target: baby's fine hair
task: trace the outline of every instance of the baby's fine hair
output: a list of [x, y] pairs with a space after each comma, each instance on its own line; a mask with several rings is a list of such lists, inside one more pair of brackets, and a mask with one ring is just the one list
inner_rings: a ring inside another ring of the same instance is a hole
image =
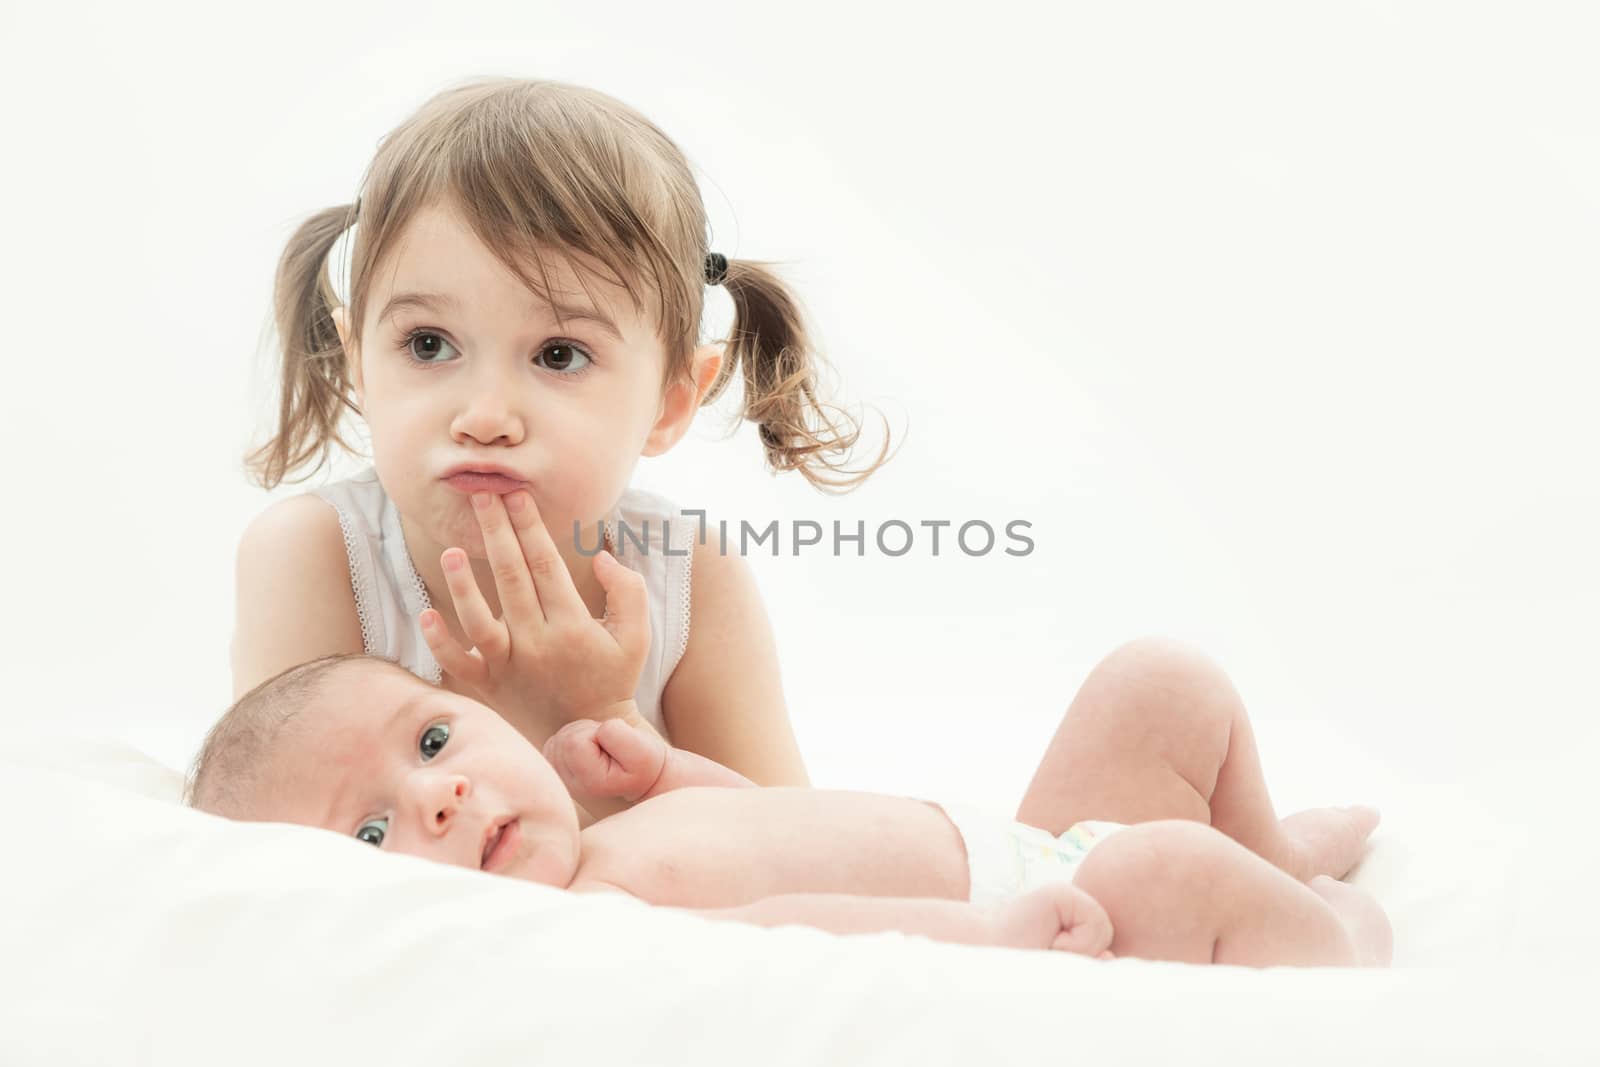
[[[528, 289], [547, 300], [551, 286], [540, 249], [553, 249], [583, 279], [571, 251], [598, 261], [630, 295], [637, 314], [650, 310], [667, 357], [662, 389], [689, 376], [703, 308], [708, 224], [697, 184], [679, 147], [638, 111], [599, 91], [560, 82], [497, 77], [473, 79], [438, 93], [382, 140], [355, 203], [319, 210], [295, 231], [281, 257], [275, 279], [275, 316], [283, 360], [276, 433], [246, 457], [247, 470], [263, 488], [308, 478], [323, 466], [335, 446], [355, 452], [341, 431], [346, 412], [355, 413], [348, 363], [330, 312], [339, 303], [325, 275], [329, 250], [351, 223], [359, 221], [351, 256], [349, 328], [357, 345], [377, 266], [415, 213], [429, 205], [446, 204], [459, 211], [479, 239]], [[728, 259], [724, 283], [736, 310], [721, 369], [701, 403], [716, 400], [737, 368], [743, 368], [742, 418], [755, 422], [772, 471], [796, 470], [823, 492], [848, 492], [885, 463], [889, 437], [873, 464], [858, 472], [845, 471], [844, 461], [859, 437], [860, 427], [846, 412], [817, 400], [817, 371], [826, 364], [812, 345], [797, 298], [766, 262]], [[538, 265], [538, 284], [526, 273], [529, 260]]]
[[184, 805], [231, 818], [248, 818], [261, 785], [261, 773], [292, 721], [321, 695], [329, 678], [336, 672], [362, 662], [414, 675], [394, 661], [360, 653], [327, 656], [291, 667], [262, 682], [238, 699], [209, 730], [187, 775], [183, 799]]

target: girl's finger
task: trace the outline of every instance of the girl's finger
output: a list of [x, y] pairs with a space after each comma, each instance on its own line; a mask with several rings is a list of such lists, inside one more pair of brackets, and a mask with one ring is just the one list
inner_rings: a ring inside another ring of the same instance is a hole
[[517, 534], [513, 529], [502, 497], [492, 493], [473, 493], [472, 504], [483, 535], [486, 554], [499, 596], [503, 616], [520, 625], [542, 627], [546, 619], [530, 568]]
[[509, 650], [509, 641], [504, 623], [495, 618], [483, 597], [469, 566], [465, 551], [453, 546], [441, 555], [441, 564], [444, 571], [447, 586], [464, 632], [482, 654], [498, 663]]
[[518, 490], [503, 498], [510, 522], [535, 587], [545, 618], [553, 622], [588, 618], [588, 612], [565, 563], [529, 492]]
[[440, 667], [448, 674], [475, 688], [482, 688], [488, 681], [487, 668], [481, 658], [464, 649], [448, 631], [439, 613], [429, 608], [419, 618], [424, 638]]
[[624, 565], [603, 548], [595, 557], [594, 572], [606, 594], [606, 612], [603, 624], [625, 652], [642, 656], [648, 652], [650, 637], [647, 590], [644, 576]]

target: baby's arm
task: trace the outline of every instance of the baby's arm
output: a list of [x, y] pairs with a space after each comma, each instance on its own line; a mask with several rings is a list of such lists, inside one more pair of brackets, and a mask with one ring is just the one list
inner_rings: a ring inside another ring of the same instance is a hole
[[770, 897], [732, 908], [698, 909], [697, 914], [764, 926], [807, 925], [841, 935], [893, 931], [954, 943], [986, 946], [1058, 950], [1109, 959], [1112, 927], [1104, 909], [1091, 896], [1065, 882], [1040, 887], [989, 909], [963, 901], [934, 898], [899, 898], [833, 894], [795, 894]]
[[629, 715], [602, 721], [580, 720], [563, 727], [546, 742], [543, 752], [575, 799], [597, 815], [611, 814], [644, 799], [689, 786], [754, 787], [752, 782], [732, 770], [696, 754], [670, 746], [651, 730], [631, 725]]
[[[1109, 959], [1113, 930], [1104, 908], [1092, 897], [1068, 883], [1050, 883], [988, 908], [964, 901], [936, 898], [879, 897], [848, 894], [788, 894], [764, 898], [736, 907], [679, 909], [705, 917], [767, 927], [803, 925], [842, 935], [885, 932], [897, 932], [953, 943], [994, 947], [1055, 950]], [[580, 892], [612, 891], [638, 897], [617, 886], [579, 876], [568, 888]]]
[[692, 786], [709, 786], [733, 788], [758, 788], [755, 783], [737, 772], [700, 755], [683, 749], [668, 747], [667, 760], [659, 779], [640, 799], [647, 799], [665, 792]]

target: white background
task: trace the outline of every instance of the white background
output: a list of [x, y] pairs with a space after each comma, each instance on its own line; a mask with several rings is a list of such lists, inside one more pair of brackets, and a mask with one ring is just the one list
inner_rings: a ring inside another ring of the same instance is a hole
[[[1226, 667], [1247, 702], [1279, 807], [1369, 800], [1415, 785], [1471, 789], [1489, 803], [1535, 814], [1527, 788], [1564, 783], [1596, 747], [1600, 511], [1595, 465], [1600, 209], [1599, 34], [1588, 4], [985, 4], [955, 20], [918, 5], [275, 3], [260, 13], [94, 5], [49, 8], [7, 0], [0, 12], [7, 161], [0, 175], [7, 372], [0, 386], [6, 609], [0, 632], [3, 722], [119, 736], [178, 766], [228, 702], [233, 553], [240, 530], [272, 497], [247, 484], [239, 461], [271, 411], [270, 284], [290, 230], [313, 210], [350, 201], [379, 138], [436, 90], [477, 73], [548, 77], [596, 86], [644, 111], [684, 148], [700, 179], [719, 252], [784, 262], [826, 348], [839, 401], [888, 415], [900, 455], [853, 496], [824, 498], [796, 475], [768, 476], [752, 426], [726, 435], [732, 404], [720, 403], [672, 455], [640, 463], [634, 482], [736, 522], [1030, 521], [1032, 555], [940, 553], [752, 557], [780, 645], [788, 703], [815, 782], [1013, 805], [1060, 715], [1093, 663], [1127, 638], [1157, 632], [1197, 643]], [[726, 331], [731, 305], [713, 289], [706, 334]]]

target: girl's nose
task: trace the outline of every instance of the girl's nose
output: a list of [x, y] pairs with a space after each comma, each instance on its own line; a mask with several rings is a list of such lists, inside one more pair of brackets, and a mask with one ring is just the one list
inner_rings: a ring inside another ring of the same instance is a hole
[[441, 774], [418, 771], [414, 776], [415, 798], [420, 807], [419, 813], [423, 826], [430, 832], [441, 835], [448, 829], [471, 791], [470, 782], [464, 776], [457, 774]]
[[483, 445], [501, 444], [514, 445], [521, 443], [525, 434], [524, 422], [508, 400], [513, 391], [509, 385], [494, 380], [485, 380], [476, 384], [453, 421], [451, 431], [453, 439], [458, 443], [474, 442]]

